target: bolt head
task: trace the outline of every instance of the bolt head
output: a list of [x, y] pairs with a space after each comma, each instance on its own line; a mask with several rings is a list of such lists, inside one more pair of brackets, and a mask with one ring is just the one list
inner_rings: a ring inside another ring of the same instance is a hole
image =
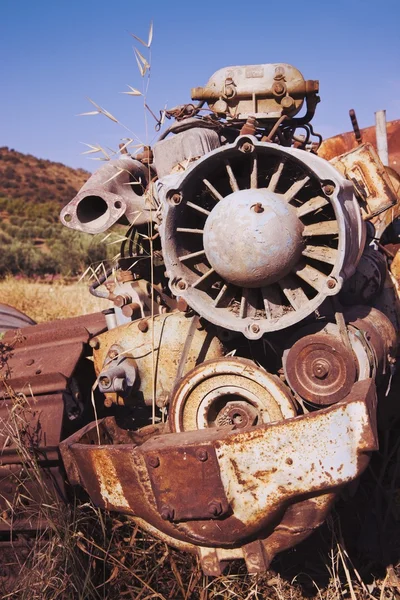
[[176, 205], [178, 205], [181, 203], [182, 199], [182, 195], [180, 193], [176, 193], [171, 196], [171, 202]]
[[181, 290], [185, 290], [187, 287], [187, 285], [185, 281], [184, 280], [180, 280], [177, 285], [177, 287]]
[[200, 449], [196, 451], [196, 456], [199, 461], [203, 462], [207, 461], [208, 457], [208, 452], [204, 449]]
[[217, 517], [221, 515], [223, 511], [222, 508], [221, 502], [217, 501], [218, 500], [214, 500], [209, 503], [208, 508], [209, 514], [215, 517]]
[[173, 508], [166, 505], [162, 506], [160, 513], [161, 518], [166, 521], [172, 521], [174, 517], [174, 510]]
[[254, 324], [251, 325], [251, 331], [256, 334], [259, 333], [260, 329], [259, 325], [258, 325], [254, 323]]
[[147, 332], [149, 328], [147, 320], [141, 320], [140, 322], [139, 320], [138, 327], [139, 331], [143, 332], [143, 333]]
[[255, 211], [254, 212], [259, 214], [260, 213], [264, 212], [264, 209], [261, 203], [259, 202], [251, 206], [251, 210]]
[[159, 467], [160, 463], [160, 461], [158, 457], [156, 456], [150, 456], [148, 459], [148, 463], [152, 468], [156, 468]]
[[329, 373], [329, 365], [327, 361], [323, 360], [317, 360], [312, 366], [312, 371], [314, 376], [319, 379], [323, 379], [327, 377]]
[[334, 289], [336, 286], [336, 281], [334, 279], [330, 279], [327, 281], [327, 285], [328, 289]]
[[249, 153], [253, 151], [254, 147], [251, 143], [247, 142], [246, 142], [241, 146], [241, 150], [245, 153]]
[[335, 189], [334, 185], [330, 184], [328, 184], [323, 187], [323, 189], [324, 193], [329, 196], [333, 194]]

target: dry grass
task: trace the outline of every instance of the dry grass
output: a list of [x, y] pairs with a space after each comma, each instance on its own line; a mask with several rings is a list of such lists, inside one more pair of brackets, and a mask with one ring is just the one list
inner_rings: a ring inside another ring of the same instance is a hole
[[11, 305], [25, 313], [37, 322], [42, 322], [88, 314], [106, 309], [111, 305], [106, 300], [93, 297], [88, 290], [88, 284], [84, 282], [66, 284], [61, 281], [55, 281], [51, 283], [46, 283], [24, 279], [17, 279], [10, 276], [0, 281], [0, 302]]

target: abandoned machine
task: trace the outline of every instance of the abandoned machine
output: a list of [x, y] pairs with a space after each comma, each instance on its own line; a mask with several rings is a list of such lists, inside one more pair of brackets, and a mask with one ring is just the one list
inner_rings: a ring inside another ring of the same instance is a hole
[[[3, 391], [0, 405], [2, 536], [37, 530], [28, 506], [22, 505], [6, 520], [23, 460], [14, 439], [5, 433], [16, 396], [30, 398], [29, 418], [20, 436], [59, 493], [68, 497], [70, 486], [81, 486], [97, 506], [129, 515], [145, 530], [177, 548], [197, 554], [206, 575], [219, 575], [230, 561], [243, 558], [250, 573], [265, 571], [276, 554], [299, 543], [323, 523], [343, 488], [360, 477], [377, 447], [377, 403], [385, 403], [396, 367], [399, 321], [396, 255], [399, 176], [384, 157], [384, 137], [375, 144], [363, 142], [354, 113], [351, 145], [337, 156], [310, 123], [318, 102], [319, 81], [305, 80], [300, 72], [286, 63], [223, 67], [204, 86], [191, 89], [192, 102], [164, 112], [169, 124], [154, 145], [132, 155], [122, 146], [120, 156], [96, 171], [60, 214], [64, 226], [90, 234], [122, 231], [119, 258], [94, 276], [89, 293], [105, 299], [104, 312], [35, 326], [18, 314], [3, 339]], [[35, 497], [34, 481], [27, 482]]]

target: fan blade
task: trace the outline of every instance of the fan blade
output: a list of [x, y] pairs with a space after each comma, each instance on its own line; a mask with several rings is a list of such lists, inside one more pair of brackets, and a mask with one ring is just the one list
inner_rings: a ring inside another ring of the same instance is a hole
[[321, 208], [329, 204], [328, 200], [326, 198], [319, 196], [315, 196], [317, 197], [312, 198], [300, 206], [296, 208], [297, 216], [300, 218]]
[[317, 260], [326, 263], [333, 265], [336, 263], [337, 256], [338, 254], [338, 250], [333, 248], [321, 246], [317, 246], [307, 245], [302, 252], [303, 256]]
[[305, 237], [310, 236], [333, 235], [338, 234], [338, 225], [337, 221], [325, 221], [305, 226], [302, 235]]

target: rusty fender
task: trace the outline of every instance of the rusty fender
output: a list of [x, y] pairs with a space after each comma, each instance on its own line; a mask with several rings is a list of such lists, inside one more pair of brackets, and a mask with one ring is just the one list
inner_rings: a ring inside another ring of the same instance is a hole
[[[325, 409], [290, 419], [243, 430], [210, 429], [173, 434], [157, 434], [154, 426], [147, 435], [120, 430], [112, 417], [90, 424], [61, 443], [61, 454], [71, 483], [82, 485], [98, 506], [132, 515], [154, 533], [180, 547], [194, 551], [193, 546], [202, 546], [201, 554], [216, 547], [224, 555], [224, 548], [234, 548], [261, 538], [270, 555], [294, 543], [293, 539], [300, 533], [299, 541], [308, 535], [325, 517], [332, 503], [334, 492], [360, 475], [368, 464], [370, 452], [377, 449], [375, 384], [372, 379], [356, 383], [344, 401]], [[292, 519], [296, 524], [296, 531], [291, 532], [291, 543], [283, 535], [276, 543], [279, 528], [289, 527]], [[299, 525], [299, 512], [304, 514], [304, 531]]]

